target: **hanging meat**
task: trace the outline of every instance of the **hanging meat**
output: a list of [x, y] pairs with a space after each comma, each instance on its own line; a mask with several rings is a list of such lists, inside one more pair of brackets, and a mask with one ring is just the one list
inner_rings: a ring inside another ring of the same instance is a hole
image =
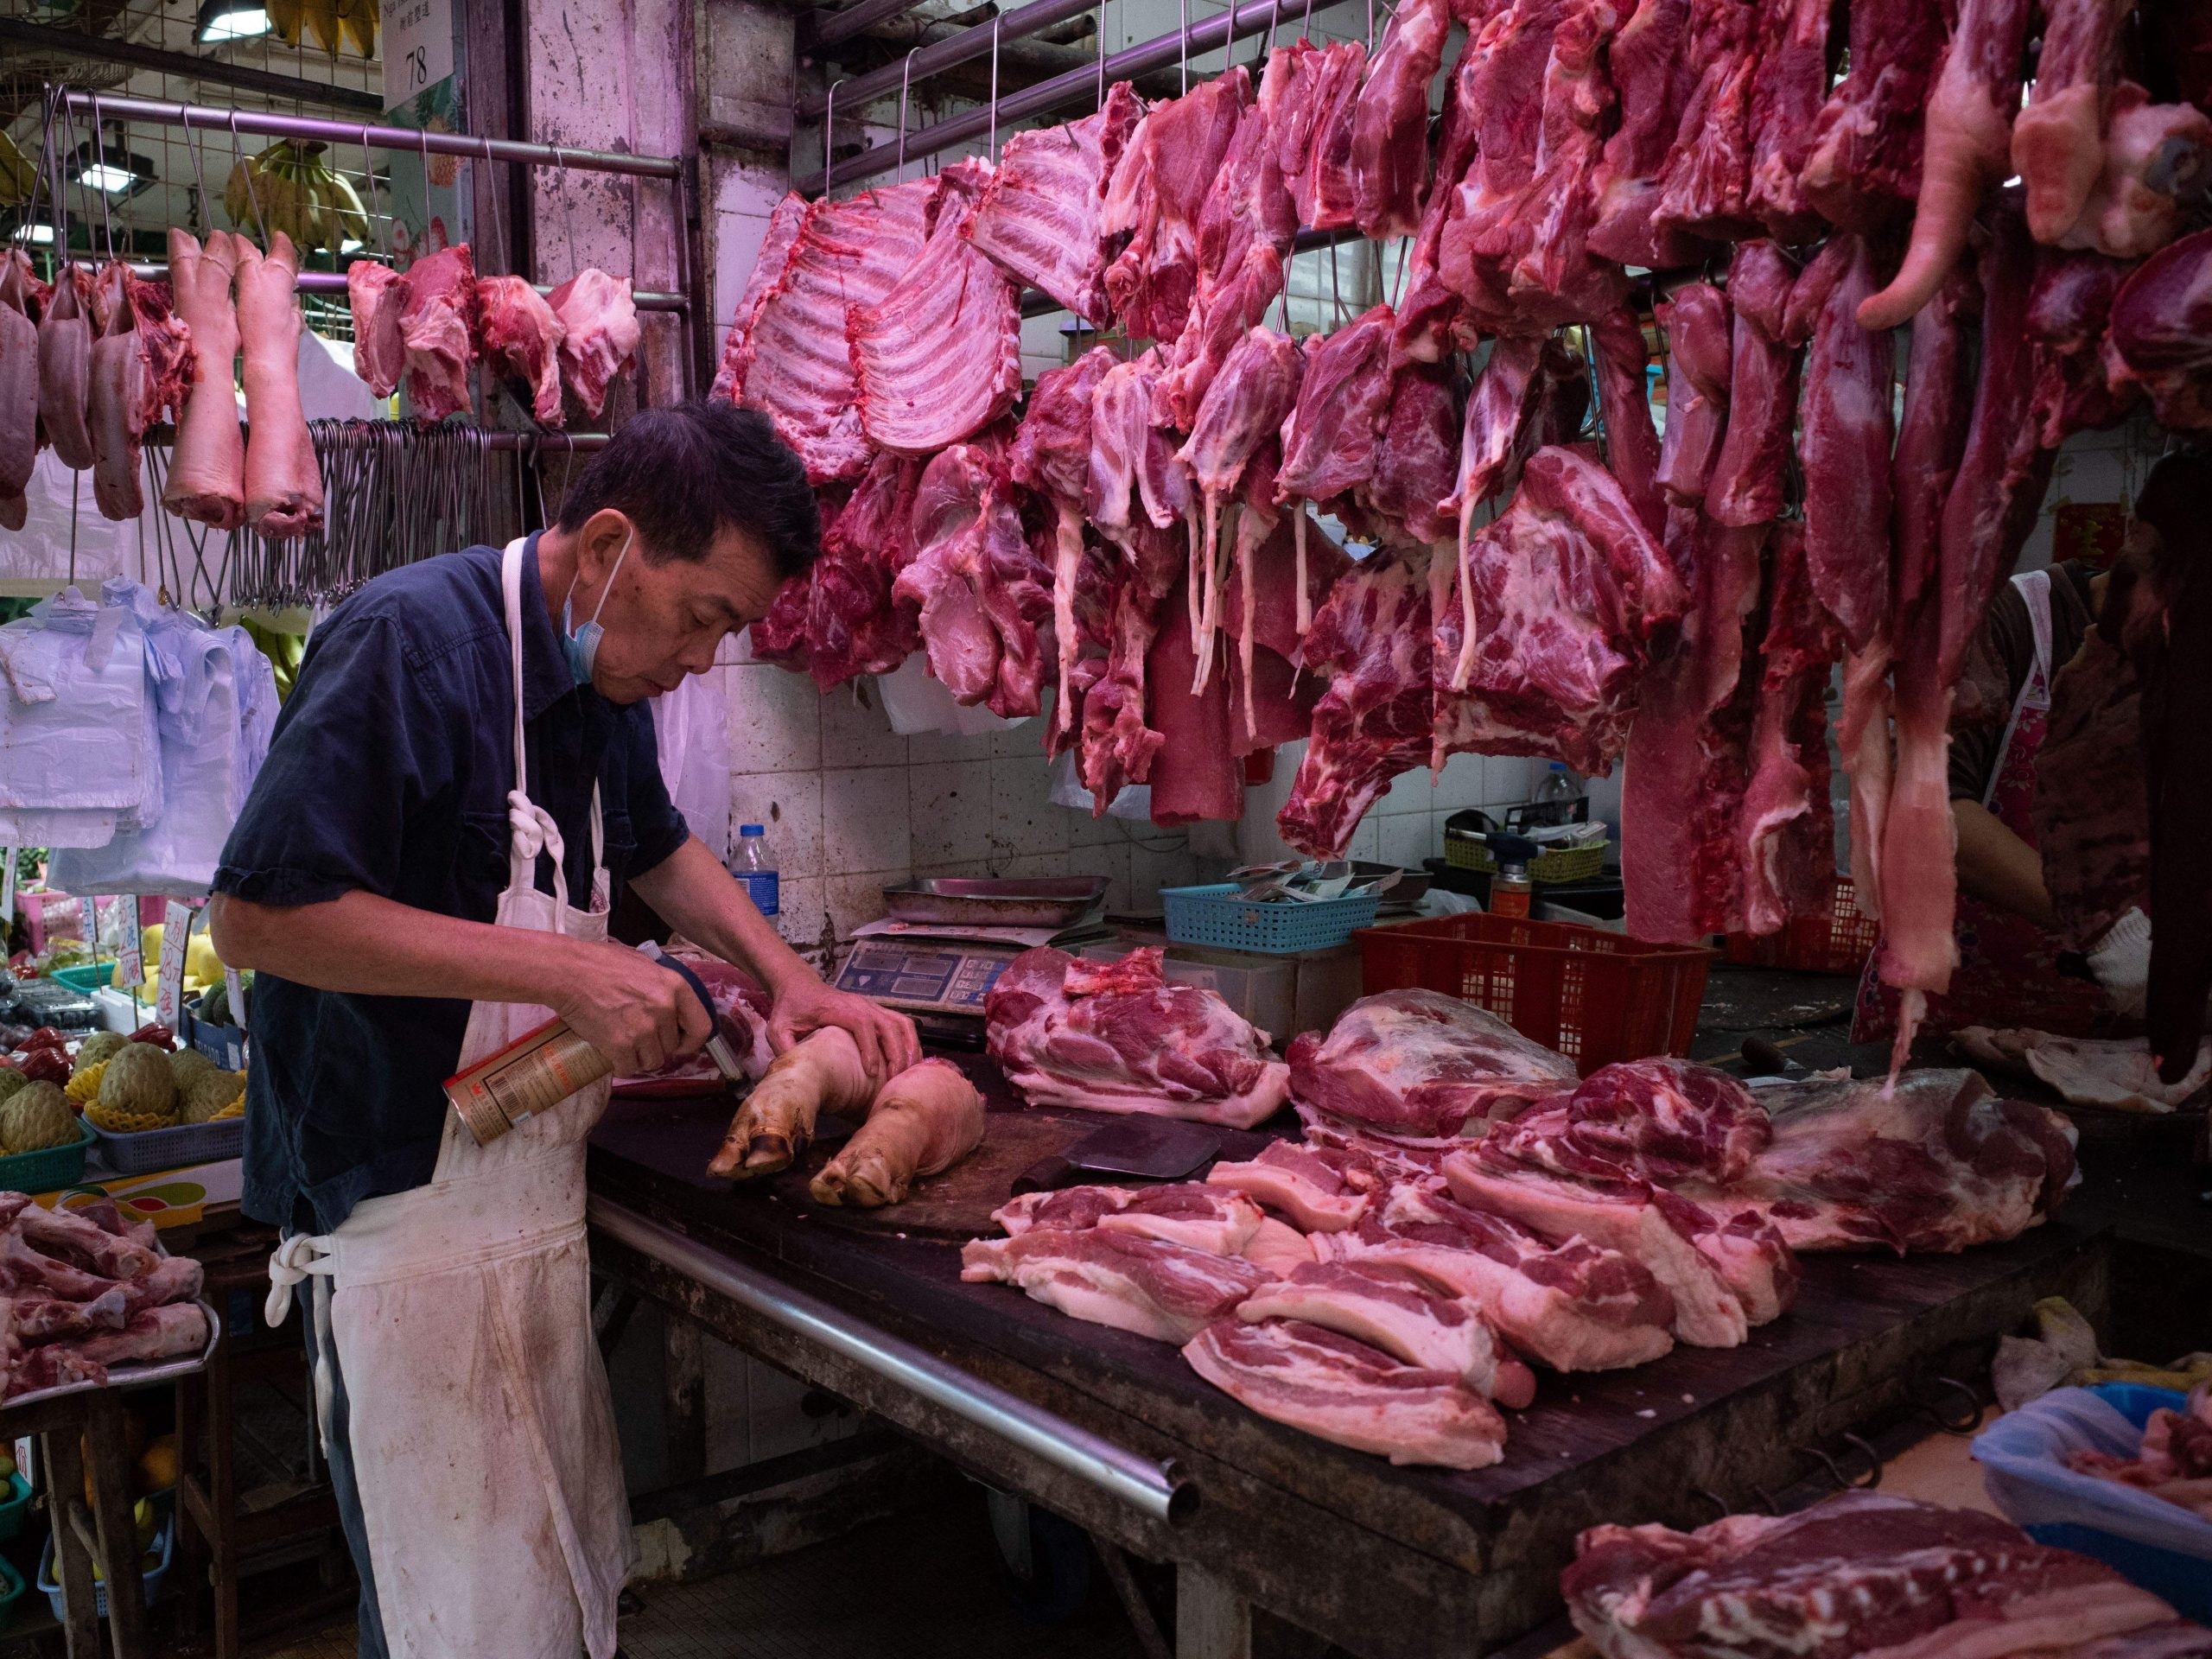
[[41, 429], [62, 464], [81, 472], [93, 466], [95, 454], [89, 423], [89, 387], [91, 343], [97, 329], [93, 304], [95, 288], [92, 271], [72, 260], [62, 264], [38, 323], [37, 413]]
[[20, 250], [10, 249], [0, 260], [0, 504], [10, 504], [0, 510], [16, 529], [23, 523], [22, 501], [33, 473], [37, 449], [41, 380], [39, 326], [31, 314], [37, 302], [29, 259]]
[[397, 319], [404, 357], [403, 384], [418, 421], [434, 425], [452, 415], [473, 413], [469, 376], [478, 354], [475, 278], [472, 255], [467, 243], [442, 247], [413, 263], [408, 270]]
[[1440, 65], [1452, 19], [1446, 0], [1408, 0], [1392, 17], [1354, 104], [1351, 165], [1355, 219], [1362, 235], [1376, 239], [1412, 235], [1417, 230], [1427, 184], [1428, 89]]
[[218, 230], [209, 234], [205, 249], [185, 230], [170, 228], [168, 269], [179, 315], [190, 329], [194, 347], [194, 371], [171, 454], [161, 504], [167, 512], [227, 531], [239, 527], [246, 517], [246, 443], [240, 426], [232, 365], [239, 351], [239, 327], [232, 292], [240, 258], [233, 234]]
[[1112, 86], [1099, 112], [1081, 120], [1039, 130], [1019, 132], [1007, 138], [980, 203], [959, 232], [1016, 283], [1039, 287], [1077, 315], [1101, 327], [1113, 317], [1103, 283], [1103, 250], [1101, 222], [1107, 187], [1142, 113], [1141, 104], [1127, 83]]
[[373, 260], [362, 258], [347, 266], [346, 283], [354, 339], [353, 357], [356, 373], [378, 401], [388, 398], [396, 391], [406, 366], [406, 348], [400, 332], [400, 316], [407, 303], [408, 289], [406, 276]]
[[92, 345], [89, 410], [96, 454], [93, 473], [95, 502], [103, 516], [116, 522], [136, 518], [145, 510], [141, 448], [145, 431], [165, 416], [180, 416], [194, 373], [194, 351], [188, 326], [171, 314], [168, 284], [142, 282], [120, 263], [111, 263], [99, 273], [109, 316], [105, 333]]
[[1035, 555], [1025, 536], [1003, 457], [984, 445], [959, 443], [931, 460], [917, 486], [912, 519], [916, 552], [892, 584], [893, 600], [916, 606], [931, 671], [963, 707], [982, 703], [1002, 717], [1020, 719], [1040, 709], [1045, 658], [1038, 628], [1052, 613], [1051, 572]]
[[1009, 410], [1021, 387], [1017, 296], [1010, 283], [963, 236], [991, 176], [988, 163], [968, 160], [944, 170], [933, 231], [917, 259], [876, 305], [849, 310], [846, 325], [861, 430], [876, 448], [909, 455], [927, 455], [971, 437]]
[[[567, 336], [566, 324], [533, 286], [521, 276], [479, 277], [474, 284], [480, 341], [486, 367], [520, 384], [533, 419], [542, 427], [558, 429], [563, 423], [561, 351]], [[357, 360], [361, 354], [357, 335]]]
[[266, 539], [291, 538], [321, 530], [324, 499], [319, 467], [299, 396], [298, 364], [303, 324], [295, 295], [298, 256], [288, 236], [277, 230], [265, 257], [241, 238], [232, 238], [237, 258], [238, 327], [243, 353], [243, 377], [250, 428], [245, 458], [245, 522]]
[[588, 267], [553, 289], [546, 301], [563, 327], [557, 354], [563, 384], [587, 420], [598, 421], [604, 412], [608, 389], [613, 381], [632, 370], [641, 334], [630, 281]]

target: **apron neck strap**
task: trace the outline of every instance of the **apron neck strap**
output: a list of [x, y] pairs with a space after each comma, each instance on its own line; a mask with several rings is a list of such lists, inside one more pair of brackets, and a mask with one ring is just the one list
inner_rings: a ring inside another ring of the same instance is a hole
[[[564, 843], [552, 815], [533, 804], [527, 793], [522, 594], [523, 561], [531, 555], [530, 537], [524, 536], [508, 543], [502, 557], [502, 582], [505, 626], [509, 643], [513, 694], [513, 785], [508, 793], [511, 830], [511, 886], [535, 885], [535, 863], [541, 851], [551, 856], [558, 914], [565, 914], [569, 906]], [[594, 782], [589, 817], [595, 901], [604, 865], [604, 836], [600, 787]]]

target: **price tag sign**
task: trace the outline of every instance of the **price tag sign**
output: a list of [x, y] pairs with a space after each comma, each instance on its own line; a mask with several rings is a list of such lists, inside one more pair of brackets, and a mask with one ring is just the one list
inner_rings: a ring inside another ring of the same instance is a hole
[[93, 937], [96, 941], [112, 935], [120, 940], [116, 957], [127, 987], [134, 995], [146, 976], [136, 904], [127, 895], [93, 899]]
[[241, 977], [238, 969], [226, 965], [224, 974], [231, 1024], [244, 1029], [247, 1023], [247, 1006]]
[[189, 938], [197, 912], [183, 902], [171, 899], [166, 908], [156, 988], [156, 1019], [175, 1031], [181, 1023], [181, 1006]]
[[10, 847], [0, 850], [0, 856], [5, 859], [4, 877], [0, 877], [0, 923], [14, 915], [19, 849]]
[[378, 44], [385, 65], [385, 101], [387, 111], [397, 109], [454, 73], [455, 66], [454, 27], [452, 0], [379, 0], [381, 32]]

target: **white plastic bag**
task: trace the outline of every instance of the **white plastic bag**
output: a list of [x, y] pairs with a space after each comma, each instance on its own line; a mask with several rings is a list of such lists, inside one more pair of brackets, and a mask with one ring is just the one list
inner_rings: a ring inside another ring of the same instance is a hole
[[35, 606], [30, 615], [0, 628], [0, 837], [16, 843], [75, 849], [102, 845], [121, 829], [158, 823], [163, 804], [156, 713], [145, 668], [145, 619], [153, 610], [151, 597], [132, 582], [108, 582], [99, 603], [71, 588]]
[[[2212, 1520], [2123, 1483], [2075, 1472], [2067, 1464], [2072, 1452], [2093, 1450], [2124, 1458], [2138, 1454], [2143, 1431], [2119, 1409], [2088, 1389], [2069, 1388], [2052, 1390], [1997, 1421], [1974, 1440], [1972, 1452], [1983, 1467], [1985, 1487], [1992, 1499], [2019, 1526], [2071, 1523], [2212, 1563]], [[2145, 1389], [2178, 1410], [2184, 1396], [2173, 1391]]]
[[727, 696], [721, 681], [688, 676], [676, 689], [652, 702], [660, 769], [668, 794], [692, 833], [725, 863], [728, 861], [731, 794]]
[[[1081, 783], [1077, 774], [1075, 750], [1067, 750], [1056, 758], [1052, 765], [1047, 798], [1055, 804], [1090, 813], [1094, 810], [1094, 794]], [[1120, 819], [1149, 821], [1151, 810], [1149, 785], [1130, 784], [1119, 790], [1109, 805], [1105, 816]]]
[[1010, 729], [1023, 721], [1000, 717], [984, 706], [962, 707], [945, 686], [927, 672], [925, 653], [918, 652], [911, 654], [894, 673], [876, 677], [875, 683], [893, 733], [901, 736], [938, 732], [971, 736]]

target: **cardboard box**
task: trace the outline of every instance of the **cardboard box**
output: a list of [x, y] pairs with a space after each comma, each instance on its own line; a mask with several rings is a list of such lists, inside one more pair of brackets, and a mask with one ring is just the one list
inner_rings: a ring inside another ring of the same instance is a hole
[[242, 1162], [231, 1160], [132, 1176], [92, 1177], [69, 1187], [35, 1196], [35, 1201], [45, 1208], [72, 1207], [101, 1198], [111, 1198], [130, 1218], [152, 1222], [157, 1229], [197, 1224], [209, 1209], [238, 1203], [242, 1192]]

